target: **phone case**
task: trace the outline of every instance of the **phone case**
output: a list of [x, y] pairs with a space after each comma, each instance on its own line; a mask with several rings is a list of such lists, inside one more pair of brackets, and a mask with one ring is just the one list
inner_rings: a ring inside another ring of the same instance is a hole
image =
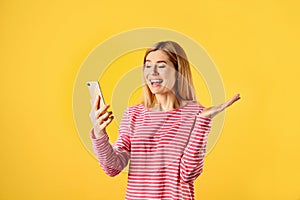
[[102, 92], [100, 86], [99, 82], [95, 81], [89, 81], [88, 83], [87, 81], [87, 86], [88, 86], [91, 98], [90, 102], [92, 106], [94, 103], [97, 95], [100, 95], [101, 100], [100, 101], [100, 107], [102, 107], [106, 104], [105, 103]]

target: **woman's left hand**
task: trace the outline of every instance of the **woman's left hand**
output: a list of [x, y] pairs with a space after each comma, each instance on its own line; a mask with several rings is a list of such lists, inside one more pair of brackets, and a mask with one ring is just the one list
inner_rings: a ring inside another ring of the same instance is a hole
[[213, 106], [205, 109], [198, 115], [200, 116], [208, 118], [212, 118], [217, 115], [217, 114], [221, 112], [238, 100], [240, 99], [240, 94], [237, 94], [230, 99], [224, 103], [218, 106]]

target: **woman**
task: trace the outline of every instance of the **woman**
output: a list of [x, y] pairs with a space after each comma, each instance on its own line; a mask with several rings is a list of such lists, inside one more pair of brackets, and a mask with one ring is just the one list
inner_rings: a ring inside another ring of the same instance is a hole
[[239, 99], [239, 95], [236, 95], [224, 104], [206, 109], [197, 102], [192, 81], [190, 66], [184, 51], [177, 43], [170, 41], [157, 43], [146, 51], [144, 58], [143, 73], [144, 81], [143, 102], [127, 108], [120, 123], [118, 140], [112, 145], [109, 143], [106, 128], [113, 119], [112, 112], [108, 112], [109, 105], [99, 108], [100, 97], [98, 96], [92, 109], [91, 119], [93, 123], [93, 128], [91, 132], [91, 137], [94, 150], [101, 166], [108, 175], [115, 176], [125, 168], [130, 158], [126, 200], [137, 199], [194, 199], [194, 181], [202, 172], [208, 133], [211, 126], [211, 120], [214, 116]]

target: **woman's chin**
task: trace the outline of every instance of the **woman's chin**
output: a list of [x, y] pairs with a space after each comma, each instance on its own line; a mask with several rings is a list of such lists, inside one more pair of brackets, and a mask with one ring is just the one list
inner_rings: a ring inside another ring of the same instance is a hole
[[170, 90], [163, 87], [159, 88], [150, 88], [151, 93], [155, 95], [158, 94], [163, 95], [161, 94], [166, 94], [170, 92]]
[[152, 90], [151, 88], [151, 93], [155, 95], [157, 94], [161, 94], [162, 93], [158, 90], [154, 90], [156, 89]]

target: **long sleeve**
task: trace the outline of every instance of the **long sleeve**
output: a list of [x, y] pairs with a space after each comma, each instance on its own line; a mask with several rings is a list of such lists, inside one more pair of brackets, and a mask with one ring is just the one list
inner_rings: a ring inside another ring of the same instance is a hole
[[186, 147], [180, 162], [180, 178], [182, 181], [187, 183], [193, 181], [201, 174], [203, 170], [204, 158], [206, 151], [207, 137], [211, 127], [211, 119], [209, 118], [202, 117], [198, 115], [196, 115], [194, 127], [192, 130], [189, 142]]
[[93, 149], [100, 165], [107, 175], [111, 176], [115, 176], [121, 172], [126, 166], [130, 157], [131, 146], [130, 137], [130, 122], [128, 114], [128, 110], [126, 110], [121, 121], [119, 128], [119, 135], [117, 140], [112, 146], [109, 142], [109, 138], [106, 133], [100, 138], [96, 139], [92, 128], [91, 133], [91, 137]]

